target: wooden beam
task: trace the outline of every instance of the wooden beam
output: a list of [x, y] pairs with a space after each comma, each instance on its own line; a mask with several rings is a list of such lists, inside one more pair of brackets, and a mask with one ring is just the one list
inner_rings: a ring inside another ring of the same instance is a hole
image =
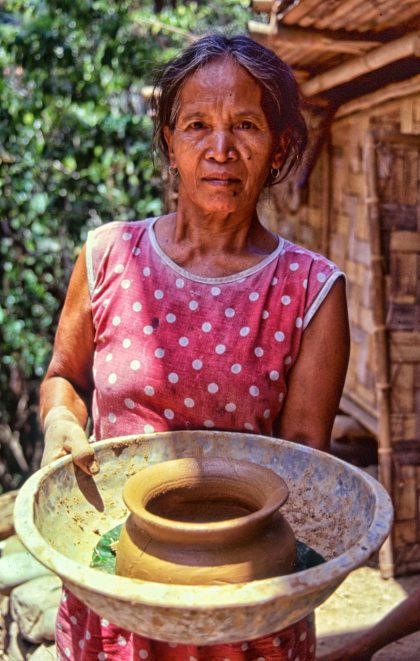
[[298, 48], [302, 46], [308, 48], [324, 51], [328, 51], [358, 55], [366, 51], [381, 45], [379, 40], [364, 39], [346, 36], [347, 37], [339, 37], [327, 31], [321, 31], [296, 27], [289, 27], [277, 24], [274, 31], [270, 25], [250, 21], [249, 26], [250, 31], [261, 32], [270, 36], [270, 42], [274, 47], [284, 44], [289, 44]]
[[420, 30], [409, 34], [401, 38], [386, 44], [359, 57], [353, 59], [343, 64], [317, 76], [303, 83], [301, 87], [302, 93], [306, 96], [313, 96], [320, 93], [343, 84], [370, 72], [377, 70], [391, 63], [410, 56], [420, 56]]
[[420, 74], [405, 81], [391, 84], [372, 93], [366, 95], [342, 105], [338, 110], [335, 116], [336, 119], [348, 116], [357, 112], [372, 108], [377, 105], [403, 97], [413, 95], [420, 92]]

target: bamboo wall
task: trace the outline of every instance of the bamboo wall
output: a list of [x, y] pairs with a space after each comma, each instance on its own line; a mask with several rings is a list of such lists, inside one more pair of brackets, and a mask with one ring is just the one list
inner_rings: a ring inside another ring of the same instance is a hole
[[420, 570], [420, 263], [420, 93], [369, 108], [368, 97], [364, 98], [363, 109], [346, 116], [346, 107], [342, 106], [332, 126], [330, 137], [311, 175], [305, 195], [298, 195], [291, 184], [273, 199], [268, 214], [268, 225], [294, 240], [327, 255], [347, 273], [351, 334], [351, 359], [342, 402], [343, 410], [353, 416], [375, 433], [377, 429], [376, 367], [374, 357], [372, 269], [366, 201], [368, 197], [365, 152], [367, 136], [372, 135], [376, 149], [376, 178], [386, 292], [386, 324], [390, 372], [391, 434], [393, 467], [392, 494], [396, 515], [393, 537], [393, 548], [397, 574]]

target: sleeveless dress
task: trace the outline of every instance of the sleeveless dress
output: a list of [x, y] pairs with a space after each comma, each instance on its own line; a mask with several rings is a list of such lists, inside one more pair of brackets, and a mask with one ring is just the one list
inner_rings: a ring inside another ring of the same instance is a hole
[[[287, 393], [287, 375], [297, 359], [303, 332], [342, 272], [329, 260], [279, 237], [278, 248], [255, 266], [227, 277], [208, 278], [189, 273], [167, 257], [158, 244], [154, 232], [155, 218], [143, 221], [109, 223], [89, 233], [87, 244], [87, 268], [95, 334], [93, 417], [96, 440], [122, 435], [184, 429], [212, 429], [272, 435]], [[117, 627], [92, 612], [68, 591], [64, 590], [58, 615], [56, 637], [58, 658], [78, 661], [147, 659], [155, 661], [309, 661], [315, 658], [315, 637], [313, 615], [280, 632], [248, 642], [213, 646], [173, 645], [147, 639]]]

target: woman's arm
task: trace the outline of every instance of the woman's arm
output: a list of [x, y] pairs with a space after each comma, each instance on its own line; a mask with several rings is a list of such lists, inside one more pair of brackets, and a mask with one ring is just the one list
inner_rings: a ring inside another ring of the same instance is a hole
[[45, 445], [42, 463], [45, 464], [63, 455], [72, 452], [74, 462], [86, 472], [92, 473], [98, 470], [93, 451], [88, 442], [84, 431], [87, 421], [93, 387], [92, 369], [94, 349], [94, 331], [86, 267], [86, 250], [84, 246], [76, 263], [70, 282], [64, 306], [61, 314], [55, 339], [52, 359], [41, 387], [40, 398], [40, 416], [45, 430]]
[[278, 434], [281, 438], [302, 443], [317, 449], [328, 450], [332, 427], [341, 396], [348, 364], [350, 339], [344, 278], [339, 278], [304, 331], [298, 358], [289, 375], [287, 396], [279, 422]]

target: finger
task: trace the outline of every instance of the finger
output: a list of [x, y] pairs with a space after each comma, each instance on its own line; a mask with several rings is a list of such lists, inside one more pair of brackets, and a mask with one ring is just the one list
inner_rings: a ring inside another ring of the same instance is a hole
[[77, 438], [72, 437], [72, 440], [65, 443], [65, 447], [71, 451], [73, 462], [82, 470], [90, 476], [99, 472], [99, 466], [96, 460], [94, 451], [85, 436]]
[[42, 457], [40, 466], [43, 467], [64, 456], [69, 453], [62, 447], [53, 447], [51, 448], [45, 448]]

